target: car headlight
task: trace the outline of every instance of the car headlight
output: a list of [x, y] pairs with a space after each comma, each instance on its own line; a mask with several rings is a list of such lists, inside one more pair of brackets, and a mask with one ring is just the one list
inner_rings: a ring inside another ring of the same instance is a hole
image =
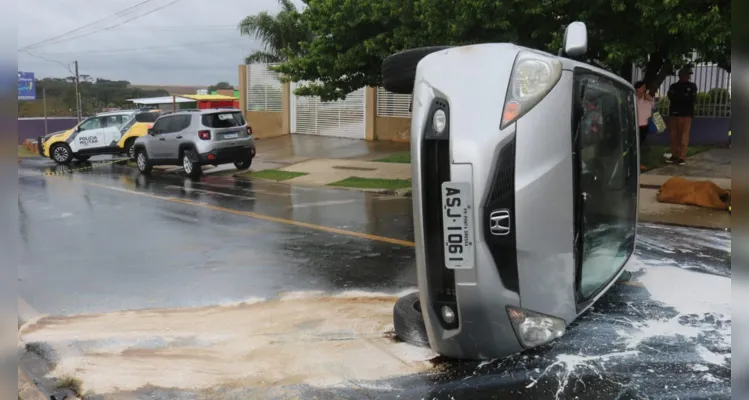
[[521, 51], [517, 56], [513, 66], [502, 115], [500, 129], [504, 129], [528, 112], [543, 99], [560, 80], [562, 73], [562, 63], [558, 60], [535, 52]]
[[507, 311], [512, 324], [518, 338], [522, 345], [527, 348], [536, 347], [550, 342], [564, 335], [566, 328], [565, 321], [562, 319], [518, 308], [508, 307]]

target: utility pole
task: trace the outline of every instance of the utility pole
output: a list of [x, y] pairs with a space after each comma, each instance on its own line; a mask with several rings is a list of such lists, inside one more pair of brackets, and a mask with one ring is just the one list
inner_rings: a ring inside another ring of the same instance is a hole
[[76, 99], [77, 117], [79, 123], [81, 120], [81, 106], [79, 90], [79, 77], [78, 60], [74, 61], [75, 69], [75, 83]]

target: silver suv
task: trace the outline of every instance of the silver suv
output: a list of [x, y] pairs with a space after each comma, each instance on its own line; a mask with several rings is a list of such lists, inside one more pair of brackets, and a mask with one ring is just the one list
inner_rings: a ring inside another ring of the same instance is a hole
[[237, 169], [245, 170], [250, 167], [256, 151], [251, 128], [247, 124], [240, 110], [234, 109], [203, 109], [177, 112], [162, 116], [156, 120], [152, 128], [148, 130], [148, 134], [137, 139], [133, 145], [137, 168], [142, 173], [149, 173], [154, 165], [182, 165], [187, 176], [196, 177], [201, 174], [201, 166], [234, 163]]

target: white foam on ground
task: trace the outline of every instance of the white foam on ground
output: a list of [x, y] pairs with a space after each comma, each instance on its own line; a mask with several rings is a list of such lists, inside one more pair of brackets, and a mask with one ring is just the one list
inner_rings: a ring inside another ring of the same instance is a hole
[[[628, 328], [616, 331], [629, 349], [636, 349], [645, 342], [654, 338], [665, 339], [683, 339], [695, 344], [698, 339], [705, 338], [710, 334], [717, 334], [717, 338], [712, 339], [712, 346], [721, 350], [730, 352], [731, 344], [731, 278], [717, 276], [675, 267], [644, 267], [640, 264], [640, 270], [645, 273], [638, 279], [650, 293], [651, 299], [675, 310], [678, 314], [672, 318], [657, 319], [641, 322], [630, 322]], [[723, 366], [729, 356], [711, 351], [700, 344], [695, 347], [698, 355], [707, 363]], [[709, 320], [722, 322], [717, 324]], [[691, 321], [685, 324], [684, 320]]]

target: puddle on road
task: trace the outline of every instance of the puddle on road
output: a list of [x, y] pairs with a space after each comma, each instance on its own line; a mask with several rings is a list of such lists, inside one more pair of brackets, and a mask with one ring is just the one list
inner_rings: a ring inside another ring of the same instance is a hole
[[259, 300], [238, 305], [186, 309], [133, 311], [96, 315], [45, 318], [22, 328], [22, 340], [27, 343], [42, 342], [49, 344], [58, 354], [58, 362], [52, 374], [57, 377], [71, 375], [83, 380], [85, 389], [101, 394], [135, 390], [148, 385], [176, 389], [203, 389], [215, 387], [264, 387], [301, 384], [323, 387], [335, 387], [427, 371], [432, 365], [427, 361], [435, 356], [430, 350], [391, 341], [385, 334], [392, 329], [392, 308], [398, 296], [357, 293], [347, 293], [331, 297], [321, 297], [316, 293], [291, 293], [278, 300], [265, 301]]

